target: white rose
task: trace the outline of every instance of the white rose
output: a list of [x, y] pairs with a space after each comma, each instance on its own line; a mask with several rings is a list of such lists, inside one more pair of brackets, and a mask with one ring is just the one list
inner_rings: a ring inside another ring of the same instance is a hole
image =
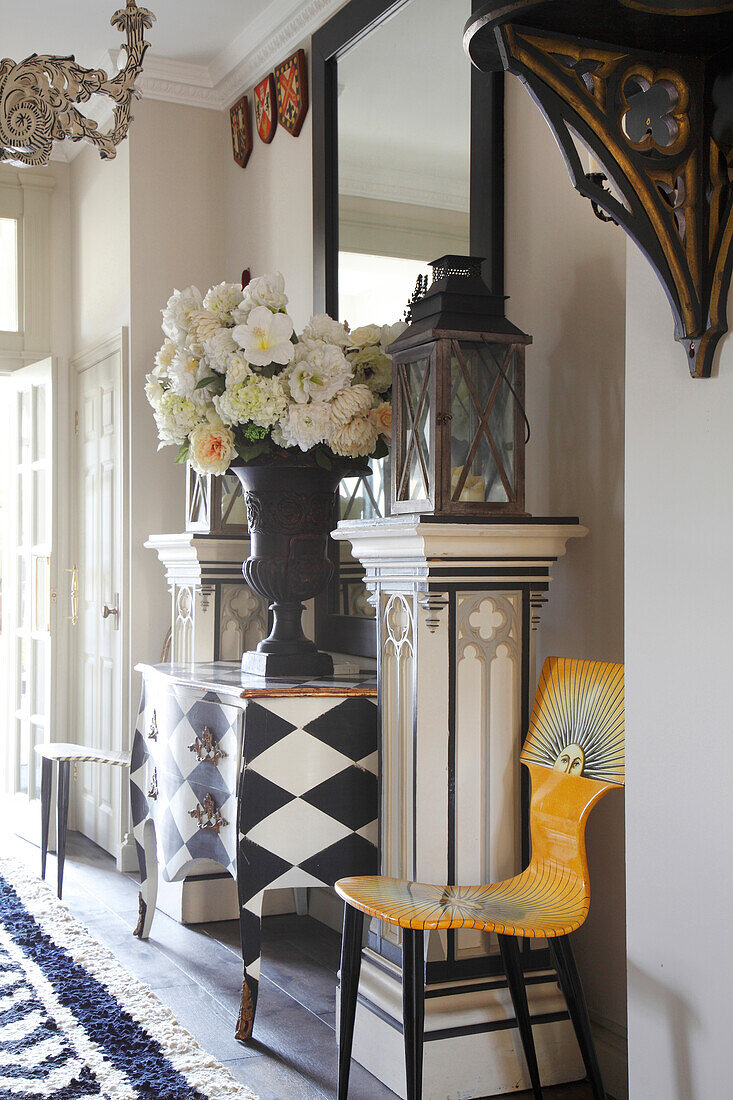
[[381, 327], [380, 343], [381, 349], [386, 353], [388, 348], [408, 327], [406, 323], [401, 320], [391, 325], [385, 325]]
[[231, 332], [234, 339], [243, 350], [248, 363], [254, 366], [268, 366], [272, 364], [287, 365], [293, 360], [294, 350], [291, 338], [293, 331], [293, 323], [289, 316], [283, 313], [273, 314], [268, 308], [259, 306], [253, 309], [246, 324], [235, 327]]
[[173, 392], [181, 396], [190, 397], [199, 379], [200, 360], [186, 348], [178, 348], [168, 371]]
[[231, 355], [238, 350], [237, 345], [232, 336], [232, 330], [219, 325], [214, 331], [203, 340], [203, 349], [211, 368], [215, 371], [222, 374], [226, 372]]
[[321, 342], [310, 342], [304, 356], [288, 371], [288, 380], [293, 399], [301, 405], [311, 400], [321, 402], [329, 401], [332, 397], [348, 385], [352, 377], [352, 369], [342, 350], [334, 345]]
[[155, 378], [162, 379], [167, 377], [168, 371], [176, 352], [176, 345], [167, 337], [162, 346], [155, 356], [155, 367], [152, 373]]
[[189, 458], [194, 469], [200, 474], [223, 475], [230, 466], [235, 454], [233, 432], [221, 423], [217, 424], [207, 421], [196, 426], [191, 433], [189, 443]]
[[153, 373], [146, 376], [146, 382], [145, 391], [147, 400], [153, 409], [157, 409], [159, 406], [166, 391], [160, 382], [155, 377]]
[[163, 321], [162, 327], [165, 334], [178, 346], [182, 345], [188, 334], [192, 315], [202, 309], [202, 300], [200, 291], [195, 286], [191, 286], [182, 291], [175, 290], [162, 311]]
[[204, 299], [204, 308], [218, 317], [220, 322], [229, 321], [233, 310], [241, 304], [244, 296], [240, 284], [223, 282], [208, 291]]
[[318, 340], [341, 347], [347, 347], [351, 341], [345, 325], [333, 319], [326, 314], [313, 315], [301, 334], [304, 340]]
[[368, 416], [358, 416], [344, 424], [335, 426], [331, 434], [329, 445], [336, 454], [351, 458], [364, 457], [369, 455], [375, 450], [378, 439], [377, 429]]
[[278, 439], [281, 435], [285, 447], [298, 447], [305, 452], [328, 439], [331, 433], [332, 425], [330, 405], [322, 402], [306, 404], [291, 404], [279, 424]]
[[379, 344], [382, 332], [381, 327], [376, 325], [367, 325], [352, 330], [349, 335], [349, 347], [360, 349], [372, 345]]
[[288, 299], [284, 291], [285, 286], [284, 278], [280, 272], [262, 276], [251, 280], [247, 288], [247, 296], [254, 306], [263, 306], [276, 313], [285, 309], [288, 303]]
[[368, 415], [372, 408], [373, 393], [366, 385], [358, 384], [345, 389], [336, 395], [331, 403], [332, 416], [335, 425], [341, 425], [345, 424], [356, 416], [363, 416]]
[[230, 355], [227, 364], [225, 381], [227, 389], [231, 389], [253, 373], [250, 368], [243, 353], [239, 349]]

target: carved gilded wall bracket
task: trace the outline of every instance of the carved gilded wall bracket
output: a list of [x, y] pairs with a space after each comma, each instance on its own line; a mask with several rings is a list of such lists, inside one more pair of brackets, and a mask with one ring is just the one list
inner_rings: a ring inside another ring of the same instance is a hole
[[[135, 0], [126, 0], [126, 7], [113, 14], [110, 24], [126, 34], [124, 67], [111, 79], [103, 69], [85, 69], [72, 56], [33, 55], [18, 63], [7, 58], [0, 60], [0, 161], [36, 166], [48, 165], [54, 142], [68, 138], [74, 141], [84, 140], [96, 146], [103, 160], [115, 158], [117, 146], [127, 135], [132, 118], [130, 105], [140, 94], [135, 88], [149, 44], [144, 41], [144, 30], [151, 28], [156, 17], [145, 8], [138, 8]], [[92, 96], [109, 97], [115, 103], [112, 127], [106, 132], [100, 132], [98, 123], [80, 112], [76, 105], [90, 100]]]
[[[717, 344], [727, 330], [727, 300], [733, 266], [733, 2], [716, 4], [714, 14], [693, 3], [672, 6], [664, 0], [629, 5], [628, 0], [493, 0], [468, 22], [464, 42], [470, 57], [481, 70], [503, 69], [521, 78], [540, 107], [562, 151], [575, 189], [628, 233], [646, 255], [664, 286], [675, 320], [675, 338], [683, 345], [692, 377], [710, 376]], [[582, 161], [586, 148], [607, 177], [608, 185]]]

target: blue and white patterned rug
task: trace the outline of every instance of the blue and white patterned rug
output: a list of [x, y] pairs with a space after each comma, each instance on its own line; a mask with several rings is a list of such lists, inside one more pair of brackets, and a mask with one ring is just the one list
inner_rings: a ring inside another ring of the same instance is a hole
[[93, 938], [46, 886], [17, 861], [2, 859], [0, 863], [0, 1099], [22, 1096], [26, 1100], [77, 1100], [256, 1100], [251, 1091], [238, 1083], [223, 1066], [201, 1049], [154, 994], [119, 964], [112, 953]]

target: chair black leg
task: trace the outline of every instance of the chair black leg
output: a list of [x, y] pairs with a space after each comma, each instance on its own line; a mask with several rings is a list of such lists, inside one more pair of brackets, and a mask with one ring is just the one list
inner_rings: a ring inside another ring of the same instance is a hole
[[58, 768], [57, 813], [57, 896], [62, 898], [63, 875], [65, 856], [69, 800], [70, 761], [59, 761]]
[[42, 757], [41, 762], [42, 767], [41, 780], [41, 815], [42, 819], [41, 838], [42, 872], [42, 878], [45, 879], [48, 848], [51, 806], [53, 763], [50, 759]]
[[406, 1067], [407, 1100], [421, 1100], [422, 1093], [424, 1023], [424, 934], [422, 930], [403, 929], [403, 946], [402, 950], [403, 968], [403, 1027]]
[[566, 1000], [588, 1077], [592, 1087], [594, 1100], [607, 1100], [593, 1039], [587, 1006], [571, 944], [568, 935], [548, 940], [557, 971], [560, 984]]
[[338, 1100], [347, 1100], [348, 1089], [361, 960], [364, 914], [345, 902], [341, 956], [340, 983], [340, 1020], [339, 1043]]
[[542, 1100], [542, 1092], [525, 986], [518, 941], [516, 937], [509, 935], [498, 935], [500, 951], [525, 1056], [535, 1100]]

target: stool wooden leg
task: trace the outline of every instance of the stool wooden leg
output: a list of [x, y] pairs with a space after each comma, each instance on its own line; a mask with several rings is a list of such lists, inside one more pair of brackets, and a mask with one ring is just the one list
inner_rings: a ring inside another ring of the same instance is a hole
[[568, 935], [548, 940], [557, 971], [560, 984], [566, 1000], [588, 1077], [592, 1088], [594, 1100], [605, 1100], [606, 1096], [596, 1052], [585, 998], [572, 947]]
[[45, 879], [48, 848], [49, 829], [50, 825], [53, 765], [51, 759], [42, 757], [41, 762], [42, 769], [41, 776], [41, 815], [42, 819], [41, 840], [42, 872], [42, 878]]
[[517, 938], [509, 935], [498, 935], [502, 960], [524, 1051], [535, 1100], [542, 1100], [542, 1092], [530, 1017], [522, 968], [520, 951]]
[[347, 1100], [348, 1088], [361, 961], [364, 914], [345, 902], [341, 956], [340, 979], [340, 1004], [338, 1100]]
[[422, 1093], [424, 1023], [424, 934], [422, 930], [403, 929], [403, 946], [402, 950], [403, 968], [403, 1025], [406, 1068], [407, 1100], [421, 1100]]
[[57, 897], [62, 898], [63, 875], [65, 855], [69, 799], [70, 761], [59, 761], [58, 768], [57, 813]]

